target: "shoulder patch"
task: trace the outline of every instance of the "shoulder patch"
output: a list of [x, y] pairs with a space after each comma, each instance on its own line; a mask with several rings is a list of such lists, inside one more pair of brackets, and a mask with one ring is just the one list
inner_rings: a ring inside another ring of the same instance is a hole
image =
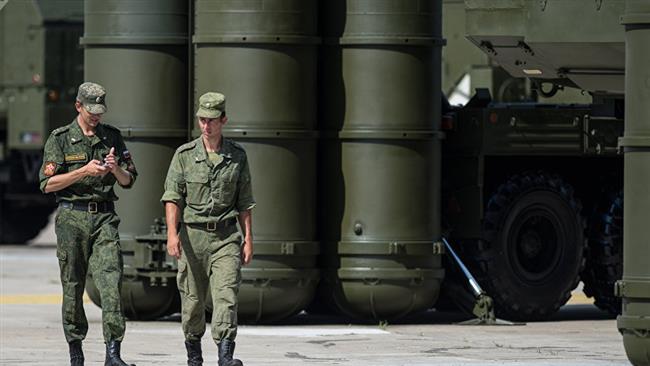
[[177, 152], [181, 152], [193, 149], [196, 145], [196, 141], [191, 141], [189, 142], [184, 144], [177, 148]]
[[55, 174], [56, 168], [56, 163], [52, 161], [48, 161], [44, 163], [43, 168], [43, 172], [44, 176], [49, 177], [53, 176]]
[[63, 133], [68, 131], [69, 129], [69, 125], [65, 125], [67, 126], [60, 127], [52, 131], [52, 134], [55, 135], [59, 135]]

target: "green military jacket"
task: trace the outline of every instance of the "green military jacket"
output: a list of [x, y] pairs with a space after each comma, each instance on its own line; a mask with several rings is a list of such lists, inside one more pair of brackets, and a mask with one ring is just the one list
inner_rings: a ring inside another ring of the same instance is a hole
[[[54, 175], [67, 173], [83, 167], [91, 160], [95, 159], [101, 161], [109, 152], [111, 147], [115, 147], [115, 154], [119, 165], [131, 175], [131, 183], [123, 188], [131, 188], [136, 178], [137, 172], [131, 156], [125, 145], [119, 129], [109, 125], [101, 123], [97, 126], [94, 136], [90, 137], [84, 135], [76, 119], [69, 124], [54, 130], [49, 137], [44, 148], [43, 162], [40, 172], [40, 188], [43, 192], [48, 181]], [[113, 186], [117, 180], [114, 175], [109, 173], [102, 177], [85, 177], [66, 188], [55, 192], [57, 202], [62, 201], [114, 201], [118, 199], [114, 192]]]
[[239, 213], [253, 208], [255, 204], [252, 193], [251, 180], [246, 153], [240, 145], [223, 137], [222, 146], [218, 153], [220, 162], [215, 164], [209, 159], [201, 137], [179, 147], [172, 158], [164, 185], [164, 192], [161, 202], [172, 202], [183, 208], [183, 221], [187, 223], [196, 223], [219, 222], [236, 217]]

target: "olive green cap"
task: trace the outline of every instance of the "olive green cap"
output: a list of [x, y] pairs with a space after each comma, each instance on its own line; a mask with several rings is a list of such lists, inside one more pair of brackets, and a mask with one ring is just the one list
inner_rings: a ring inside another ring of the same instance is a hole
[[225, 111], [225, 97], [223, 94], [216, 92], [208, 92], [199, 97], [199, 107], [196, 116], [206, 118], [219, 118]]
[[106, 92], [104, 87], [98, 84], [91, 82], [85, 82], [78, 87], [77, 101], [79, 101], [90, 114], [104, 114], [107, 110], [106, 104], [105, 102]]

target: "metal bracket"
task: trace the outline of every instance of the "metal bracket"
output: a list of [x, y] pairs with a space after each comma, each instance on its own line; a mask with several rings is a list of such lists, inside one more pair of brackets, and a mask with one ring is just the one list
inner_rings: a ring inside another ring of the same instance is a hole
[[535, 54], [535, 53], [529, 45], [528, 45], [523, 41], [519, 41], [517, 45], [517, 47], [522, 49], [525, 54], [529, 54], [530, 56], [534, 56]]
[[442, 242], [434, 242], [433, 245], [433, 254], [436, 255], [440, 255], [445, 254], [445, 250], [444, 245]]
[[137, 261], [137, 265], [133, 267], [139, 277], [148, 278], [151, 286], [166, 286], [173, 281], [177, 273], [176, 268], [176, 260], [172, 258], [172, 262], [168, 261], [168, 256], [166, 248], [166, 226], [163, 218], [156, 218], [153, 225], [151, 225], [149, 234], [136, 236], [135, 239], [138, 244], [134, 248], [134, 255]]
[[615, 283], [614, 293], [616, 297], [637, 298], [650, 298], [650, 281], [640, 281], [620, 280]]
[[483, 41], [480, 43], [480, 47], [485, 49], [486, 51], [494, 56], [496, 56], [498, 53], [494, 48], [491, 42], [487, 41]]
[[281, 253], [284, 255], [291, 255], [295, 254], [295, 244], [292, 242], [285, 242], [281, 244]]
[[388, 253], [392, 255], [403, 254], [407, 251], [404, 244], [397, 242], [392, 242], [390, 243], [389, 244]]
[[640, 338], [650, 338], [650, 320], [645, 317], [641, 316], [635, 316], [619, 315], [617, 318], [617, 327], [621, 334], [628, 333], [636, 334], [635, 335]]
[[525, 323], [512, 322], [496, 318], [495, 313], [494, 315], [493, 300], [485, 294], [480, 294], [477, 298], [472, 313], [477, 317], [460, 323], [458, 325], [524, 325]]

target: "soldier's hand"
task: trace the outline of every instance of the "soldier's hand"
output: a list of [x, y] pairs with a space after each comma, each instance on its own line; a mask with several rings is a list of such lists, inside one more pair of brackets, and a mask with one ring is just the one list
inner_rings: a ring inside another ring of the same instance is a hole
[[104, 166], [107, 167], [110, 172], [114, 173], [116, 170], [118, 166], [117, 161], [115, 155], [115, 148], [113, 147], [112, 146], [108, 154], [104, 159]]
[[104, 166], [102, 162], [98, 160], [94, 159], [93, 159], [82, 168], [87, 176], [102, 176], [108, 173], [108, 168]]
[[180, 239], [178, 234], [174, 235], [168, 235], [167, 246], [167, 250], [169, 255], [174, 257], [178, 259], [180, 259], [181, 253], [182, 252]]
[[242, 256], [242, 264], [244, 265], [248, 265], [251, 261], [253, 258], [253, 245], [251, 240], [245, 240], [242, 249], [241, 258]]

